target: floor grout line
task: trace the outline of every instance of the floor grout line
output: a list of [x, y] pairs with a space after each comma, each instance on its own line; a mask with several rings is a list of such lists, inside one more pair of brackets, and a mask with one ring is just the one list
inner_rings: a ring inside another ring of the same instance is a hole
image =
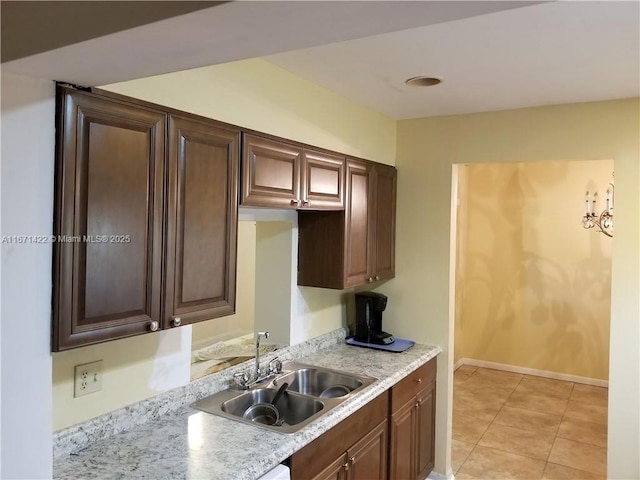
[[[484, 429], [478, 440], [476, 441], [464, 460], [456, 471], [456, 473], [460, 472], [465, 465], [476, 451], [478, 447], [491, 449], [508, 454], [522, 457], [544, 463], [542, 473], [542, 477], [546, 471], [549, 464], [571, 469], [595, 475], [599, 475], [598, 473], [573, 466], [563, 464], [549, 461], [554, 448], [558, 439], [566, 440], [598, 448], [605, 448], [595, 444], [563, 437], [559, 433], [560, 427], [565, 419], [571, 419], [581, 422], [582, 420], [568, 416], [566, 414], [571, 397], [574, 391], [576, 383], [571, 381], [571, 388], [567, 396], [550, 393], [542, 391], [536, 393], [545, 396], [550, 396], [559, 399], [565, 400], [564, 408], [561, 413], [550, 414], [549, 412], [525, 408], [521, 406], [512, 407], [531, 412], [552, 415], [561, 419], [552, 432], [533, 428], [529, 429], [508, 425], [504, 425], [525, 432], [535, 432], [552, 434], [553, 438], [550, 449], [545, 459], [531, 456], [526, 453], [518, 453], [498, 447], [480, 445], [488, 431], [493, 425], [503, 425], [496, 422], [496, 420], [525, 378], [534, 376], [522, 374], [516, 386], [512, 388], [506, 399], [502, 401], [499, 409]], [[461, 386], [472, 377], [480, 378], [475, 374], [483, 370], [494, 370], [478, 367], [474, 372], [465, 379], [466, 380], [457, 386]], [[586, 405], [603, 406], [597, 403], [574, 400], [572, 401]], [[457, 414], [465, 417], [478, 418], [471, 415]], [[583, 420], [585, 422], [602, 425], [602, 423]], [[486, 382], [489, 386], [493, 382]]]

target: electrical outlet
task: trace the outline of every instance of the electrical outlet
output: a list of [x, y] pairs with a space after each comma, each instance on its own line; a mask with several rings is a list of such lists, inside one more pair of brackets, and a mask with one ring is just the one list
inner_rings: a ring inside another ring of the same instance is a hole
[[99, 391], [102, 389], [102, 359], [94, 362], [75, 366], [74, 397], [78, 397]]

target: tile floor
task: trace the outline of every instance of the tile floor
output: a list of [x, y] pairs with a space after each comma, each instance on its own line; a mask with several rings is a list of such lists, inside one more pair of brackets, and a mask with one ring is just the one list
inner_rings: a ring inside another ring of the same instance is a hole
[[463, 365], [454, 374], [453, 437], [452, 465], [457, 480], [472, 479], [497, 480], [518, 479], [537, 480], [544, 479], [585, 480], [606, 479], [607, 414], [607, 389], [575, 383]]

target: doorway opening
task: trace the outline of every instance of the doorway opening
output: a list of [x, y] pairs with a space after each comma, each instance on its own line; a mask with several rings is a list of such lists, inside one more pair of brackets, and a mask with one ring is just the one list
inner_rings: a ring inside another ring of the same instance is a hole
[[453, 471], [476, 476], [478, 465], [489, 462], [495, 471], [483, 475], [501, 476], [511, 461], [528, 470], [526, 475], [591, 475], [606, 475], [607, 403], [612, 238], [582, 227], [585, 190], [601, 190], [600, 210], [605, 208], [604, 191], [612, 180], [613, 160], [597, 160], [458, 165], [454, 166], [456, 253], [454, 333]]

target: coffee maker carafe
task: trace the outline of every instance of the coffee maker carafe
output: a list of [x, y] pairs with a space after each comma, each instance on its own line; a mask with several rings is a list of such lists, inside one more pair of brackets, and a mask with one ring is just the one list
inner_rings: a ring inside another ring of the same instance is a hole
[[394, 337], [390, 334], [382, 330], [382, 314], [386, 307], [387, 303], [387, 297], [383, 294], [372, 292], [361, 292], [355, 294], [356, 319], [354, 340], [371, 344], [388, 345], [394, 342]]

